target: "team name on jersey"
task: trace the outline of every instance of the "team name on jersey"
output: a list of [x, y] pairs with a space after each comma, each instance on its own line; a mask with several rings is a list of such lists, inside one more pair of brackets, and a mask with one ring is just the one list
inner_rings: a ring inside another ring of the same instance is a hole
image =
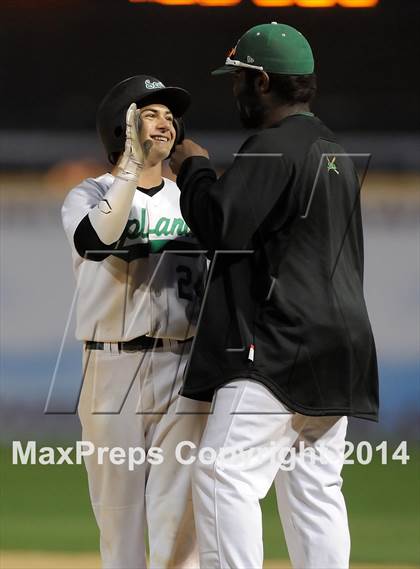
[[126, 225], [126, 238], [132, 240], [140, 238], [147, 239], [149, 236], [154, 235], [158, 237], [179, 236], [185, 235], [189, 233], [190, 229], [182, 218], [173, 218], [163, 217], [159, 218], [154, 227], [147, 228], [147, 210], [141, 207], [139, 219], [135, 218], [129, 218]]

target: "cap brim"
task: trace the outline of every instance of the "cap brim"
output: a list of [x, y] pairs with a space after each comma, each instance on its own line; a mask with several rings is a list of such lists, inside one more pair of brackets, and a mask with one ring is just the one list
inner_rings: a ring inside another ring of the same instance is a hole
[[216, 69], [211, 72], [211, 75], [216, 75], [229, 74], [234, 72], [239, 69], [238, 68], [238, 67], [233, 65], [225, 65], [221, 67]]
[[136, 102], [138, 107], [144, 106], [150, 103], [158, 103], [166, 105], [171, 111], [175, 117], [182, 117], [190, 105], [191, 101], [191, 96], [188, 91], [178, 87], [166, 87], [161, 89], [155, 89], [141, 97]]

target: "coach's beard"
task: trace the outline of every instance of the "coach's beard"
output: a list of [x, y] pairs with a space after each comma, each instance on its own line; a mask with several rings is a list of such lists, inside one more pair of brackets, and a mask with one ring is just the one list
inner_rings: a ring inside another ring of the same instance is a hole
[[236, 104], [239, 114], [240, 120], [244, 128], [251, 129], [260, 128], [263, 123], [265, 114], [265, 108], [253, 93], [245, 92], [238, 96], [236, 100]]
[[242, 102], [238, 98], [237, 102], [237, 106], [239, 113], [240, 120], [244, 128], [249, 129], [255, 129], [260, 127], [263, 123], [264, 111], [262, 105], [252, 104]]

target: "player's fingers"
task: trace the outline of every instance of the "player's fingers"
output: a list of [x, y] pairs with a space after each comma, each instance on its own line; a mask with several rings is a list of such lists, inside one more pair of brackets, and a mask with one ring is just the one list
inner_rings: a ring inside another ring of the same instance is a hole
[[140, 110], [137, 110], [136, 108], [135, 119], [135, 126], [137, 134], [140, 135], [141, 131], [143, 127], [143, 121], [140, 114]]
[[135, 120], [137, 108], [136, 103], [132, 103], [128, 108], [126, 115], [126, 122], [127, 126], [134, 127], [135, 125]]
[[135, 103], [132, 103], [129, 107], [127, 111], [126, 118], [126, 137], [127, 141], [131, 141], [136, 130], [136, 121], [137, 107]]

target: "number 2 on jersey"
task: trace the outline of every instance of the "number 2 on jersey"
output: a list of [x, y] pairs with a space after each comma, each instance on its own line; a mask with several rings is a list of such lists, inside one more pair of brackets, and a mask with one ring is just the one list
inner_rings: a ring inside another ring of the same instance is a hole
[[178, 279], [178, 297], [189, 301], [193, 301], [192, 282], [192, 271], [190, 267], [183, 265], [179, 265], [176, 269], [177, 274], [180, 275]]

